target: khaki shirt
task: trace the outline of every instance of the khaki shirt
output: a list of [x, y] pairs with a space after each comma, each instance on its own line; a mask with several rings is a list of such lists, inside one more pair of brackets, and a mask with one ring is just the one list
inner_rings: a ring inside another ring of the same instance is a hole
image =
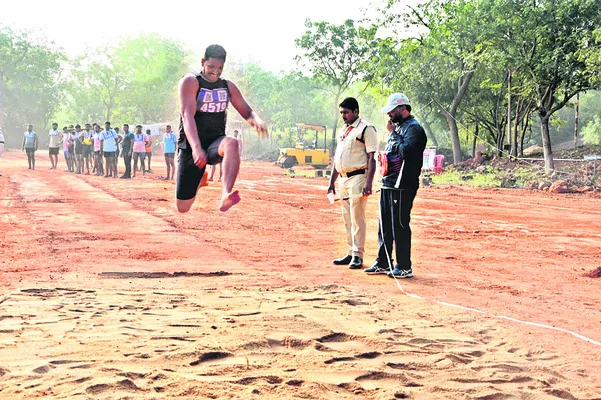
[[[339, 132], [337, 145], [334, 160], [336, 170], [341, 173], [346, 174], [359, 169], [367, 168], [368, 160], [368, 153], [376, 152], [378, 148], [378, 138], [374, 126], [367, 121], [361, 118], [357, 118], [350, 126], [352, 129], [349, 133], [345, 135], [349, 126], [344, 126]], [[363, 134], [363, 143], [360, 140]]]

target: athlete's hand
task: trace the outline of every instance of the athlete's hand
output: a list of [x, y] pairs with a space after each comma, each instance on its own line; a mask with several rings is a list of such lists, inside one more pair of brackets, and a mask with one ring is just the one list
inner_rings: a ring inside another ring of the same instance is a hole
[[207, 159], [206, 154], [202, 148], [193, 148], [193, 151], [192, 151], [194, 163], [198, 168], [202, 168], [206, 166], [207, 162]]
[[335, 186], [334, 184], [330, 184], [329, 188], [328, 186], [328, 191], [326, 192], [336, 194]]
[[268, 132], [266, 124], [265, 124], [261, 118], [256, 115], [254, 117], [249, 119], [248, 121], [251, 126], [255, 128], [260, 137], [266, 137], [268, 136]]

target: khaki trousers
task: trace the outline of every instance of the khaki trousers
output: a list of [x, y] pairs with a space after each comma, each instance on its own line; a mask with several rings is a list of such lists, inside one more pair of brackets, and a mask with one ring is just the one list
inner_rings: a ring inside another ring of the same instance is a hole
[[365, 213], [368, 197], [361, 194], [366, 181], [366, 174], [361, 174], [347, 178], [340, 176], [338, 180], [338, 192], [341, 198], [342, 212], [345, 228], [348, 247], [347, 254], [363, 258], [365, 243], [367, 223]]

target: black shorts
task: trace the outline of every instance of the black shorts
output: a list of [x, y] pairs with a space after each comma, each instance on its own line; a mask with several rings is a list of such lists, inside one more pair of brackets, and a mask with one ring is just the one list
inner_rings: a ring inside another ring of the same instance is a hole
[[92, 151], [92, 146], [90, 145], [84, 145], [83, 150], [83, 156], [87, 157], [90, 156], [90, 155]]
[[[195, 197], [201, 180], [204, 174], [206, 167], [198, 168], [194, 163], [192, 151], [189, 147], [185, 149], [178, 149], [178, 167], [176, 185], [176, 198], [180, 200], [189, 200]], [[225, 137], [225, 135], [217, 138], [206, 147], [203, 142], [203, 148], [207, 157], [207, 164], [212, 165], [220, 163], [223, 159], [218, 153], [218, 149], [221, 142]]]
[[107, 152], [105, 151], [104, 153], [104, 157], [108, 159], [109, 158], [115, 158], [115, 152]]
[[34, 148], [25, 148], [26, 154], [31, 155], [33, 155], [35, 153], [36, 149]]
[[134, 152], [133, 155], [134, 160], [138, 160], [139, 159], [143, 161], [145, 159], [146, 153], [144, 152]]
[[120, 151], [118, 147], [117, 150], [115, 152], [115, 157], [118, 158], [120, 153]]
[[95, 156], [98, 157], [100, 156], [100, 151], [94, 151]]
[[75, 146], [75, 155], [82, 155], [83, 153], [83, 145], [79, 145], [81, 146]]
[[49, 155], [58, 155], [59, 151], [59, 147], [50, 147], [49, 150]]
[[165, 159], [173, 160], [175, 157], [175, 153], [164, 153]]

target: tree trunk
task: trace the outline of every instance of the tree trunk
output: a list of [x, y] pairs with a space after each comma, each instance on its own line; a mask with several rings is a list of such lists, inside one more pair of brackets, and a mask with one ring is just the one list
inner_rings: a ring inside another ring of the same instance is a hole
[[458, 165], [462, 160], [461, 147], [460, 140], [458, 134], [458, 129], [456, 121], [453, 115], [447, 114], [446, 118], [449, 126], [451, 139], [452, 139], [453, 155], [453, 161], [454, 165]]
[[542, 141], [544, 153], [545, 170], [554, 170], [554, 165], [552, 149], [550, 137], [549, 127], [549, 123], [550, 115], [545, 111], [538, 114], [540, 115], [541, 127]]
[[518, 141], [520, 116], [521, 106], [521, 99], [516, 106], [515, 115], [515, 119], [513, 129], [512, 141], [511, 152], [512, 157], [517, 158], [518, 150]]
[[454, 165], [461, 163], [462, 159], [460, 140], [458, 134], [458, 129], [456, 119], [456, 115], [458, 107], [463, 98], [464, 97], [470, 82], [475, 72], [471, 71], [459, 78], [457, 92], [455, 95], [450, 107], [446, 114], [446, 117], [449, 127], [453, 145], [453, 161]]
[[496, 142], [497, 154], [500, 158], [501, 157], [503, 153], [504, 139], [505, 135], [504, 134], [504, 126], [502, 125], [497, 125], [497, 140]]
[[[508, 70], [508, 79], [507, 77], [508, 93], [507, 114], [506, 116], [507, 120], [507, 130], [508, 144], [512, 145], [511, 124], [511, 103], [512, 99], [511, 92], [511, 85], [512, 75], [511, 70]], [[512, 153], [513, 149], [511, 149]], [[512, 154], [511, 152], [510, 155]]]
[[519, 153], [520, 157], [524, 157], [524, 142], [527, 129], [528, 131], [529, 125], [529, 121], [530, 115], [529, 113], [526, 117], [525, 122], [523, 123], [521, 136], [520, 141], [520, 148]]
[[337, 128], [338, 118], [340, 118], [339, 111], [339, 105], [338, 107], [340, 97], [342, 92], [338, 90], [338, 92], [335, 99], [335, 118], [333, 126], [332, 135], [332, 140], [330, 148], [330, 156], [333, 156], [336, 148], [336, 134]]
[[431, 128], [430, 122], [424, 121], [422, 124], [425, 130], [428, 139], [431, 140], [433, 146], [437, 148], [439, 147], [438, 142]]
[[479, 131], [479, 124], [477, 120], [475, 129], [473, 142], [472, 147], [472, 157], [474, 157], [476, 156], [475, 151], [476, 153], [476, 148]]

